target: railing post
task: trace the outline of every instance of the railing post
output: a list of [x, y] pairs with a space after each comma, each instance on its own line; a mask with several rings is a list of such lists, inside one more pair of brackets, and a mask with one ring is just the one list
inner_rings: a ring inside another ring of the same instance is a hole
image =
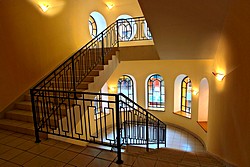
[[103, 45], [101, 47], [102, 51], [101, 49], [102, 59], [102, 65], [106, 65], [105, 64], [104, 60], [105, 62], [104, 55], [105, 57], [104, 50], [105, 52], [104, 47], [104, 36], [102, 31], [101, 36], [101, 42], [102, 40], [101, 44]]
[[116, 36], [117, 44], [117, 48], [119, 48], [119, 20], [117, 20], [116, 23]]
[[74, 56], [72, 56], [71, 60], [72, 58], [71, 62], [72, 60], [72, 70], [73, 80], [73, 84], [74, 98], [78, 97], [76, 95], [76, 78], [75, 74], [76, 76], [75, 67], [74, 60]]
[[115, 95], [116, 107], [116, 122], [117, 138], [117, 158], [118, 158], [116, 162], [118, 164], [122, 164], [123, 162], [121, 159], [121, 147], [120, 132], [120, 115], [119, 111], [120, 113], [119, 108], [119, 95]]
[[159, 146], [160, 134], [160, 129], [159, 122], [160, 120], [158, 118], [158, 127], [157, 140], [157, 147], [159, 150]]
[[148, 118], [148, 112], [146, 112], [146, 150], [149, 151], [149, 130], [148, 123], [149, 125]]
[[166, 128], [167, 128], [165, 124], [164, 136], [165, 146], [166, 148]]
[[39, 139], [39, 134], [37, 122], [36, 114], [36, 110], [34, 96], [33, 89], [30, 90], [31, 98], [32, 108], [33, 116], [33, 120], [35, 133], [36, 141], [34, 142], [38, 143], [41, 142], [40, 137]]

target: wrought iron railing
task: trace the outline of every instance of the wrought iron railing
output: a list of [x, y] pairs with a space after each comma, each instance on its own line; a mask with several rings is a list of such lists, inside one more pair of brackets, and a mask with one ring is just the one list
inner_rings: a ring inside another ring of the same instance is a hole
[[[160, 144], [166, 144], [166, 125], [153, 115], [134, 102], [123, 94], [88, 93], [86, 92], [64, 91], [59, 94], [54, 95], [56, 91], [50, 90], [39, 90], [33, 97], [33, 103], [35, 110], [34, 114], [35, 116], [36, 127], [39, 132], [75, 139], [117, 148], [118, 155], [118, 159], [121, 160], [121, 146], [124, 144], [146, 145], [147, 150], [150, 144], [157, 144], [158, 149]], [[39, 140], [39, 134], [37, 134], [37, 140]], [[77, 94], [77, 98], [75, 98], [74, 94]], [[94, 98], [98, 96], [100, 98]]]
[[78, 86], [89, 74], [97, 65], [104, 65], [106, 57], [118, 49], [119, 42], [145, 40], [152, 40], [145, 18], [139, 16], [138, 18], [118, 20], [103, 31], [94, 38], [43, 79], [30, 90], [36, 139], [36, 142], [40, 142], [39, 136], [39, 132], [56, 135], [109, 146], [116, 147], [118, 158], [117, 163], [121, 163], [121, 144], [145, 144], [149, 149], [149, 144], [156, 143], [159, 148], [159, 144], [166, 144], [166, 125], [154, 116], [127, 97], [121, 94], [89, 93], [77, 91]]
[[105, 57], [112, 52], [116, 51], [119, 46], [119, 42], [135, 41], [144, 40], [152, 40], [146, 21], [144, 17], [139, 17], [135, 18], [127, 19], [122, 19], [118, 20], [114, 23], [109, 26], [74, 54], [43, 79], [37, 84], [33, 88], [33, 90], [41, 89], [45, 90], [72, 91], [76, 91], [77, 87], [85, 78], [96, 66], [100, 64], [104, 64]]

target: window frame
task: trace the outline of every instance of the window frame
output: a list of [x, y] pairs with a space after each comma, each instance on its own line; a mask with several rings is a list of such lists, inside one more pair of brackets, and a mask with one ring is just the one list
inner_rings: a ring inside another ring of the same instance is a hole
[[91, 30], [90, 34], [92, 38], [95, 38], [97, 35], [97, 24], [93, 16], [89, 15], [89, 21], [88, 19], [89, 25], [89, 31], [91, 26]]
[[[162, 76], [158, 74], [153, 74], [148, 78], [147, 83], [147, 109], [153, 110], [157, 110], [164, 111], [165, 109], [165, 84], [164, 80]], [[159, 94], [160, 102], [154, 101], [153, 98], [155, 93], [154, 84], [155, 81], [157, 81], [159, 82], [159, 86], [160, 90], [159, 89], [160, 96]], [[152, 87], [151, 91], [150, 88], [150, 87]], [[152, 98], [149, 97], [152, 96]], [[154, 81], [153, 79], [154, 77]], [[151, 103], [153, 104], [150, 104]]]
[[[134, 88], [134, 82], [132, 78], [128, 75], [122, 75], [118, 80], [117, 87], [118, 91], [117, 89], [118, 93], [122, 93], [121, 91], [121, 84], [123, 81], [127, 81], [126, 78], [128, 78], [130, 82], [125, 82], [128, 83], [128, 84], [128, 95], [123, 93], [125, 95], [130, 98], [130, 99], [134, 101], [135, 97]], [[129, 93], [130, 91], [129, 87], [131, 87], [131, 93]], [[130, 83], [132, 84], [129, 85], [129, 83]]]
[[[191, 87], [192, 90], [192, 84], [191, 80], [187, 75], [186, 78], [185, 76], [181, 82], [181, 104], [180, 108], [181, 112], [184, 112], [188, 114], [191, 114], [191, 110], [192, 104], [191, 106], [192, 100], [192, 93], [190, 90], [191, 98], [190, 102], [187, 101], [188, 87]], [[188, 106], [188, 103], [190, 103], [190, 106]], [[185, 90], [185, 91], [182, 90], [186, 89]], [[185, 95], [182, 94], [185, 93]]]

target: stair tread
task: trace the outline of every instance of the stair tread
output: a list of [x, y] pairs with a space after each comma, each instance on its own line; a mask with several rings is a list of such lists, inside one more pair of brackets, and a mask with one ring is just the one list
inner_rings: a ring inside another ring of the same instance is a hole
[[20, 101], [15, 103], [17, 103], [17, 104], [30, 105], [31, 105], [31, 102], [29, 101]]
[[11, 110], [7, 112], [8, 115], [8, 113], [21, 115], [32, 116], [32, 112], [27, 110], [23, 110], [15, 109], [16, 110]]
[[0, 119], [0, 125], [5, 125], [19, 127], [30, 129], [34, 129], [34, 124], [29, 122], [19, 121], [10, 119], [6, 119], [7, 118], [3, 119]]

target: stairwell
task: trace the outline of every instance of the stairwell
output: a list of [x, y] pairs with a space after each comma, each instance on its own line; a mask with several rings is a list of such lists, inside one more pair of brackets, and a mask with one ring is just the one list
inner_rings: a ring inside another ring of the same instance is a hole
[[[123, 24], [124, 20], [118, 20], [99, 34], [44, 78], [30, 90], [31, 95], [25, 94], [23, 99], [15, 103], [13, 109], [6, 112], [4, 118], [0, 120], [0, 127], [3, 129], [36, 136], [36, 142], [40, 142], [40, 137], [47, 137], [49, 134], [62, 137], [85, 141], [117, 148], [117, 163], [121, 165], [121, 148], [122, 144], [129, 144], [128, 139], [132, 139], [133, 143], [138, 143], [146, 145], [147, 150], [152, 142], [157, 144], [159, 149], [159, 143], [166, 143], [166, 125], [156, 117], [127, 97], [122, 94], [94, 93], [99, 91], [104, 84], [115, 69], [118, 63], [117, 55], [112, 57], [119, 47], [119, 40], [124, 42], [124, 38], [119, 33], [126, 30]], [[139, 17], [128, 21], [134, 24], [140, 25], [144, 30], [145, 18]], [[151, 40], [142, 34], [139, 34], [133, 38], [134, 41], [143, 40]], [[112, 126], [112, 137], [108, 138], [107, 131]], [[99, 99], [95, 99], [96, 96], [107, 96], [105, 100]], [[103, 104], [105, 102], [106, 106], [97, 107], [95, 103]], [[104, 139], [108, 140], [107, 144]]]
[[[16, 132], [30, 135], [34, 135], [34, 127], [32, 109], [31, 97], [29, 93], [25, 93], [23, 96], [22, 100], [15, 102], [14, 107], [10, 110], [5, 112], [4, 117], [0, 119], [0, 129], [3, 129]], [[117, 56], [120, 52], [116, 51], [111, 53], [105, 57], [104, 65], [101, 64], [101, 63], [96, 66], [82, 82], [78, 85], [77, 90], [78, 91], [83, 91], [81, 92], [88, 91], [94, 91], [98, 92], [117, 66], [118, 64]], [[48, 136], [44, 134], [43, 133], [41, 137], [46, 137]], [[59, 86], [63, 86], [63, 82], [62, 84]]]

